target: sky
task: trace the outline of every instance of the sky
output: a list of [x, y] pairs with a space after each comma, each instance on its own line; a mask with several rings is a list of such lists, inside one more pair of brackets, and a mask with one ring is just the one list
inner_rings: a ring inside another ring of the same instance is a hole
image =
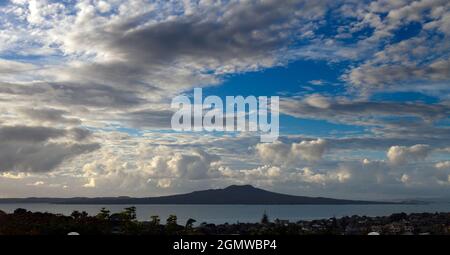
[[[378, 0], [374, 1], [348, 0], [323, 1], [293, 0], [236, 1], [192, 0], [177, 1], [119, 0], [2, 0], [0, 8], [0, 197], [142, 196], [154, 196], [225, 187], [234, 184], [249, 184], [272, 191], [300, 195], [358, 199], [389, 199], [448, 196], [450, 187], [450, 2], [446, 0]], [[170, 106], [171, 99], [179, 95], [191, 95], [194, 88], [203, 88], [203, 96], [280, 96], [280, 137], [275, 143], [261, 143], [258, 133], [251, 132], [173, 132], [169, 123], [174, 111]]]

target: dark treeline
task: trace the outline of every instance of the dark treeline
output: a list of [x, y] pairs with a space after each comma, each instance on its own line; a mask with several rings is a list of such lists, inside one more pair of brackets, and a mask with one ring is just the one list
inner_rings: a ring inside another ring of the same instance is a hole
[[413, 234], [450, 235], [450, 213], [416, 213], [410, 214], [400, 213], [379, 217], [356, 216], [306, 221], [291, 222], [277, 219], [270, 221], [269, 216], [264, 213], [260, 223], [210, 224], [206, 223], [196, 224], [196, 220], [190, 219], [183, 225], [178, 224], [176, 215], [170, 215], [163, 223], [158, 215], [150, 216], [148, 221], [138, 221], [136, 217], [136, 207], [129, 207], [118, 213], [112, 213], [104, 208], [96, 215], [89, 215], [85, 212], [74, 211], [70, 216], [49, 213], [31, 212], [24, 209], [17, 209], [11, 214], [0, 211], [0, 235], [64, 235], [75, 232], [82, 235], [212, 235], [223, 234], [260, 235], [264, 234], [275, 235], [313, 235], [318, 234], [351, 235], [382, 234], [386, 235]]

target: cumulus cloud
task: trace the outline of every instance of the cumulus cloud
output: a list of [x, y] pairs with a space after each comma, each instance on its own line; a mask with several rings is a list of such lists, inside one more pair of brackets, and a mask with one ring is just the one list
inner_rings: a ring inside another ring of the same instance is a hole
[[347, 181], [347, 180], [351, 178], [351, 174], [350, 172], [346, 170], [328, 171], [324, 173], [317, 172], [313, 171], [310, 167], [304, 167], [297, 175], [297, 177], [302, 181], [309, 183], [321, 184], [323, 185], [327, 184], [331, 182], [338, 182], [343, 183]]
[[387, 156], [390, 162], [394, 164], [402, 164], [407, 163], [413, 161], [417, 161], [424, 160], [429, 154], [432, 150], [429, 145], [419, 144], [410, 147], [402, 146], [394, 146], [390, 147], [387, 153]]
[[151, 158], [149, 162], [143, 162], [141, 169], [147, 173], [151, 177], [164, 178], [162, 177], [181, 178], [190, 180], [194, 179], [204, 179], [214, 175], [213, 163], [220, 159], [216, 156], [212, 155], [200, 150], [194, 150], [192, 154], [186, 154], [176, 153], [165, 156], [161, 156], [159, 155]]
[[104, 189], [113, 185], [119, 190], [133, 187], [132, 189], [142, 190], [151, 185], [158, 187], [165, 188], [171, 187], [173, 183], [195, 181], [207, 180], [220, 177], [220, 157], [195, 148], [190, 152], [177, 152], [168, 147], [164, 146], [153, 147], [143, 144], [139, 144], [131, 154], [127, 155], [129, 162], [124, 162], [124, 158], [116, 152], [102, 152], [93, 161], [86, 163], [82, 166], [83, 176], [87, 182], [82, 186], [85, 187]]
[[170, 179], [159, 179], [157, 182], [157, 187], [164, 188], [170, 188], [172, 185], [172, 180]]
[[281, 168], [276, 166], [267, 165], [263, 165], [253, 169], [243, 169], [238, 171], [234, 170], [226, 169], [222, 169], [224, 176], [239, 179], [241, 178], [249, 180], [262, 179], [277, 179], [277, 178], [282, 176], [283, 174]]
[[258, 156], [265, 162], [281, 165], [288, 164], [297, 164], [300, 160], [311, 161], [316, 161], [322, 158], [326, 148], [326, 141], [322, 139], [317, 139], [319, 140], [303, 141], [298, 143], [294, 143], [288, 144], [280, 142], [272, 143], [267, 143], [257, 144], [255, 148]]
[[83, 187], [88, 188], [95, 188], [96, 186], [95, 179], [93, 178], [89, 178], [89, 180], [85, 185], [84, 183]]
[[439, 162], [435, 164], [435, 167], [438, 169], [444, 170], [445, 169], [450, 169], [450, 161], [441, 161], [443, 162]]

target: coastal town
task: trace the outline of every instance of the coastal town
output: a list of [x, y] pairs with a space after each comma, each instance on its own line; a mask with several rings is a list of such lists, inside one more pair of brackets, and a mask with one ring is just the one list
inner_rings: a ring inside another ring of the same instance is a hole
[[378, 217], [356, 216], [305, 221], [291, 222], [284, 220], [275, 219], [273, 222], [263, 221], [257, 224], [242, 223], [217, 225], [211, 224], [204, 224], [199, 226], [198, 231], [204, 234], [270, 234], [293, 235], [450, 235], [450, 213], [417, 213], [411, 214], [399, 213], [388, 216]]
[[170, 215], [163, 223], [159, 216], [151, 215], [147, 221], [137, 221], [136, 216], [136, 207], [129, 207], [118, 213], [110, 213], [105, 207], [97, 215], [89, 215], [85, 212], [74, 211], [70, 216], [59, 214], [32, 212], [22, 209], [17, 209], [11, 213], [0, 212], [0, 235], [136, 235], [450, 235], [450, 213], [398, 213], [387, 216], [370, 217], [366, 216], [348, 216], [340, 218], [335, 218], [311, 220], [303, 220], [295, 222], [279, 219], [272, 219], [264, 212], [259, 223], [233, 223], [215, 224], [203, 222], [199, 223], [194, 219], [188, 219], [185, 224], [179, 224], [176, 215]]

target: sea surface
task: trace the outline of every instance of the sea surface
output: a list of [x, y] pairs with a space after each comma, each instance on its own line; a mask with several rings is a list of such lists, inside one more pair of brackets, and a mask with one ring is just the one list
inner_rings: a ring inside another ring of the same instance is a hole
[[[357, 215], [376, 216], [383, 216], [403, 212], [407, 213], [436, 212], [450, 212], [450, 203], [432, 203], [430, 204], [404, 205], [403, 204], [393, 205], [288, 205], [137, 205], [137, 216], [138, 220], [145, 221], [150, 220], [150, 216], [155, 215], [159, 215], [163, 223], [170, 214], [175, 214], [178, 218], [178, 224], [184, 224], [190, 218], [197, 220], [197, 224], [204, 222], [219, 224], [223, 223], [252, 222], [259, 222], [265, 211], [272, 221], [277, 218], [294, 222], [300, 220], [309, 220]], [[7, 212], [12, 212], [18, 208], [23, 208], [35, 212], [49, 212], [70, 215], [73, 210], [84, 211], [91, 215], [96, 215], [103, 206], [112, 212], [119, 212], [124, 208], [134, 205], [78, 205], [42, 204], [0, 204], [0, 210]]]

